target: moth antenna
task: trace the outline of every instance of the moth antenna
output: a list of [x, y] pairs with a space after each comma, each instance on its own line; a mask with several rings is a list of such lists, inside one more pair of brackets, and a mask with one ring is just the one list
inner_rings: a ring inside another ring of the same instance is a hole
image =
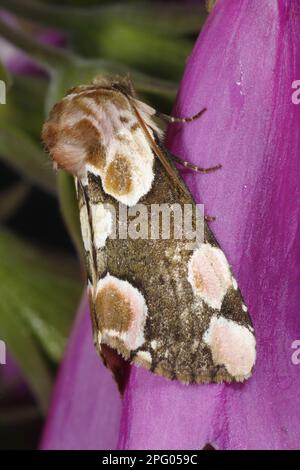
[[207, 223], [212, 222], [216, 220], [216, 217], [214, 216], [205, 215], [204, 218]]
[[155, 116], [169, 123], [189, 123], [201, 117], [207, 110], [207, 108], [203, 108], [203, 109], [193, 116], [189, 117], [176, 117], [165, 114], [158, 111], [156, 111]]
[[201, 173], [208, 173], [213, 172], [217, 170], [222, 168], [222, 165], [220, 164], [216, 165], [212, 167], [204, 168], [194, 165], [182, 159], [171, 153], [169, 153], [170, 158], [171, 158], [177, 163], [183, 166], [184, 167], [196, 172]]

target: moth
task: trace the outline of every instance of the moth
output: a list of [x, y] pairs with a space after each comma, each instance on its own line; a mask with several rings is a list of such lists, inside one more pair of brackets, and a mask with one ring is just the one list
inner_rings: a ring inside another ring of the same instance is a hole
[[78, 198], [83, 241], [86, 257], [88, 288], [93, 327], [94, 342], [104, 361], [108, 363], [108, 351], [114, 350], [125, 359], [165, 377], [187, 383], [195, 383], [243, 381], [250, 377], [256, 360], [255, 336], [248, 311], [228, 262], [206, 222], [204, 224], [204, 239], [191, 251], [185, 249], [185, 242], [170, 235], [168, 239], [111, 238], [112, 216], [106, 205], [134, 208], [139, 203], [148, 208], [154, 204], [196, 205], [174, 163], [204, 173], [218, 168], [203, 169], [185, 162], [165, 149], [162, 143], [162, 132], [156, 120], [186, 123], [200, 117], [205, 110], [190, 118], [176, 118], [159, 113], [136, 97], [132, 84], [128, 78], [99, 76], [91, 84], [74, 87], [53, 108], [43, 128], [42, 137], [56, 168], [65, 170], [74, 176]]

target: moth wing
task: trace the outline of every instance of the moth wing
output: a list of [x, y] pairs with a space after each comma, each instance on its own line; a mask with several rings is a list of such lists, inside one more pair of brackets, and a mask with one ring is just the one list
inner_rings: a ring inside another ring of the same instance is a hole
[[[96, 280], [91, 298], [94, 311], [98, 347], [104, 344], [117, 350], [123, 357], [160, 375], [188, 383], [243, 381], [250, 376], [255, 362], [255, 341], [251, 321], [236, 282], [225, 257], [205, 223], [203, 242], [192, 251], [186, 248], [188, 240], [179, 240], [172, 237], [158, 240], [128, 237], [124, 239], [107, 237], [104, 245], [96, 250]], [[195, 205], [191, 197], [178, 190], [160, 162], [155, 160], [155, 179], [151, 189], [140, 201], [149, 213], [153, 204], [182, 207], [186, 204]], [[116, 216], [116, 225], [122, 224], [117, 201], [103, 191], [100, 177], [88, 172], [88, 181], [86, 188], [92, 208], [106, 204], [114, 208]], [[95, 216], [91, 221], [92, 231], [97, 234], [102, 230]], [[148, 218], [148, 232], [152, 229]]]
[[102, 328], [99, 324], [99, 319], [97, 315], [99, 308], [96, 298], [97, 283], [107, 271], [106, 239], [113, 230], [114, 215], [104, 205], [109, 204], [113, 213], [119, 203], [128, 206], [132, 206], [146, 193], [150, 190], [154, 178], [153, 167], [154, 156], [132, 112], [124, 107], [117, 117], [116, 109], [111, 110], [109, 106], [108, 119], [115, 130], [104, 149], [101, 143], [102, 152], [101, 159], [93, 156], [87, 159], [86, 170], [83, 178], [77, 180], [77, 192], [79, 203], [80, 217], [82, 236], [84, 243], [88, 281], [89, 296], [93, 328], [94, 343], [104, 362], [113, 372], [121, 391], [124, 387], [128, 373], [128, 364], [108, 345], [111, 343], [104, 344], [101, 337]]
[[[227, 260], [207, 224], [205, 222], [203, 243], [195, 249], [188, 263], [187, 277], [196, 302], [201, 299], [202, 305], [198, 312], [202, 314], [201, 324], [207, 323], [204, 318], [210, 318], [209, 325], [202, 334], [200, 344], [202, 350], [200, 356], [205, 357], [208, 349], [210, 360], [204, 366], [200, 365], [201, 373], [197, 372], [197, 367], [193, 368], [188, 367], [185, 372], [176, 371], [171, 372], [171, 367], [167, 368], [162, 361], [155, 371], [171, 378], [178, 378], [184, 382], [231, 381], [243, 381], [251, 375], [256, 359], [256, 343], [250, 316]], [[155, 154], [166, 171], [186, 200], [185, 204], [191, 203], [194, 207], [194, 201], [172, 160], [172, 155], [165, 149], [160, 140], [160, 136], [150, 122], [146, 123], [140, 115], [138, 106], [133, 103], [133, 107], [143, 130]], [[150, 369], [156, 369], [152, 359], [153, 351], [149, 347], [147, 351], [141, 350], [138, 354], [137, 363], [147, 366], [151, 363]], [[177, 357], [178, 364], [182, 355], [182, 364], [186, 363], [185, 353], [180, 352]], [[196, 349], [198, 354], [199, 341], [195, 337], [191, 350]], [[187, 350], [186, 346], [182, 348], [177, 346], [176, 350]], [[147, 115], [144, 109], [140, 108], [143, 116]], [[154, 110], [148, 110], [148, 114], [153, 114]], [[151, 362], [145, 359], [151, 355]], [[153, 345], [158, 346], [155, 338]], [[165, 351], [166, 357], [170, 354]]]
[[[123, 358], [168, 378], [190, 383], [243, 381], [250, 376], [255, 362], [255, 341], [251, 321], [239, 290], [226, 258], [204, 220], [204, 238], [191, 251], [190, 240], [175, 238], [175, 227], [168, 238], [153, 237], [152, 207], [171, 209], [170, 219], [179, 227], [183, 219], [176, 220], [174, 207], [182, 216], [185, 206], [192, 206], [192, 227], [197, 230], [197, 213], [194, 201], [168, 155], [155, 137], [152, 127], [138, 107], [138, 114], [126, 113], [124, 127], [113, 135], [106, 150], [106, 162], [105, 171], [90, 162], [86, 167], [86, 176], [79, 191], [79, 200], [82, 230], [86, 253], [95, 343], [107, 363], [107, 347], [117, 350]], [[124, 228], [128, 221], [127, 211], [128, 207], [133, 217], [135, 209], [146, 213], [147, 236], [124, 236]]]
[[[108, 345], [102, 343], [101, 336], [101, 330], [95, 302], [95, 295], [98, 280], [106, 271], [106, 254], [102, 247], [111, 229], [111, 224], [112, 220], [103, 203], [98, 199], [101, 193], [97, 187], [95, 193], [91, 191], [86, 178], [84, 182], [76, 178], [75, 181], [79, 206], [80, 222], [85, 254], [85, 260], [87, 276], [87, 286], [92, 326], [93, 340], [95, 348], [101, 357], [105, 366], [111, 370], [118, 386], [120, 393], [123, 394], [126, 385], [129, 372], [129, 364], [116, 350]], [[94, 178], [92, 173], [89, 178]]]

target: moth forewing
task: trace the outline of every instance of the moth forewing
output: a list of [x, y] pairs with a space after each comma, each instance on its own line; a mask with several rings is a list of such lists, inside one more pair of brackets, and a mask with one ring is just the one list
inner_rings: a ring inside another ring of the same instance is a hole
[[89, 186], [86, 181], [82, 181], [76, 177], [75, 181], [79, 206], [81, 229], [85, 252], [85, 257], [87, 276], [87, 288], [90, 307], [94, 344], [105, 365], [111, 369], [118, 385], [120, 392], [123, 393], [125, 388], [129, 371], [128, 365], [120, 355], [114, 350], [102, 343], [101, 327], [99, 326], [98, 317], [96, 310], [96, 301], [97, 283], [99, 278], [103, 275], [105, 268], [105, 261], [104, 254], [99, 248], [104, 242], [107, 235], [105, 230], [101, 230], [101, 234], [100, 239], [95, 237], [95, 232], [99, 232], [99, 214], [97, 215], [97, 210], [102, 209], [101, 212], [106, 210], [99, 201], [95, 200], [89, 190]]
[[170, 162], [163, 151], [161, 147], [158, 143], [159, 139], [159, 134], [153, 134], [150, 129], [153, 131], [153, 127], [149, 129], [147, 125], [144, 121], [137, 108], [134, 102], [132, 105], [138, 121], [143, 131], [152, 150], [158, 159], [160, 160], [166, 171], [173, 180], [175, 184], [177, 184], [182, 190], [186, 192], [187, 190], [181, 178], [179, 177], [175, 168]]
[[[77, 180], [79, 206], [83, 240], [86, 254], [90, 301], [95, 341], [106, 363], [107, 348], [114, 348], [122, 357], [165, 377], [190, 383], [243, 381], [251, 375], [255, 361], [255, 340], [250, 317], [226, 258], [206, 224], [203, 241], [191, 251], [186, 248], [186, 240], [176, 238], [173, 233], [165, 239], [111, 237], [112, 224], [107, 206], [113, 207], [117, 226], [122, 222], [118, 211], [120, 207], [134, 208], [141, 203], [150, 212], [153, 205], [180, 206], [183, 210], [186, 204], [195, 207], [195, 203], [174, 165], [171, 155], [164, 151], [157, 126], [153, 119], [155, 110], [133, 96], [132, 86], [126, 80], [101, 78], [89, 85], [75, 88], [59, 103], [54, 107], [43, 129], [43, 138], [51, 157], [58, 167], [71, 172]], [[180, 119], [187, 122], [193, 118]]]

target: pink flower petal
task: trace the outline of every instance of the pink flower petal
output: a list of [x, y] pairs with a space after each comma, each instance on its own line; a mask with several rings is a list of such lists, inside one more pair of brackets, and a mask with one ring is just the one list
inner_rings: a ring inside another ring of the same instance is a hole
[[120, 422], [121, 402], [119, 392], [110, 372], [102, 363], [93, 345], [89, 309], [85, 298], [81, 304], [68, 348], [58, 376], [41, 446], [44, 449], [114, 449], [116, 445]]
[[223, 170], [205, 176], [184, 172], [184, 176], [197, 202], [205, 201], [206, 213], [218, 217], [211, 226], [230, 262], [254, 322], [257, 338], [257, 364], [252, 378], [242, 384], [185, 386], [165, 380], [140, 369], [133, 368], [125, 399], [119, 443], [121, 449], [200, 449], [208, 442], [222, 449], [297, 449], [300, 441], [300, 391], [299, 382], [300, 366], [292, 363], [292, 342], [300, 337], [300, 232], [299, 228], [300, 214], [300, 107], [292, 103], [292, 82], [300, 77], [300, 2], [293, 0], [218, 0], [188, 62], [175, 109], [177, 115], [193, 115], [206, 105], [209, 111], [198, 121], [170, 129], [168, 139], [170, 150], [193, 163], [208, 167], [222, 162]]

